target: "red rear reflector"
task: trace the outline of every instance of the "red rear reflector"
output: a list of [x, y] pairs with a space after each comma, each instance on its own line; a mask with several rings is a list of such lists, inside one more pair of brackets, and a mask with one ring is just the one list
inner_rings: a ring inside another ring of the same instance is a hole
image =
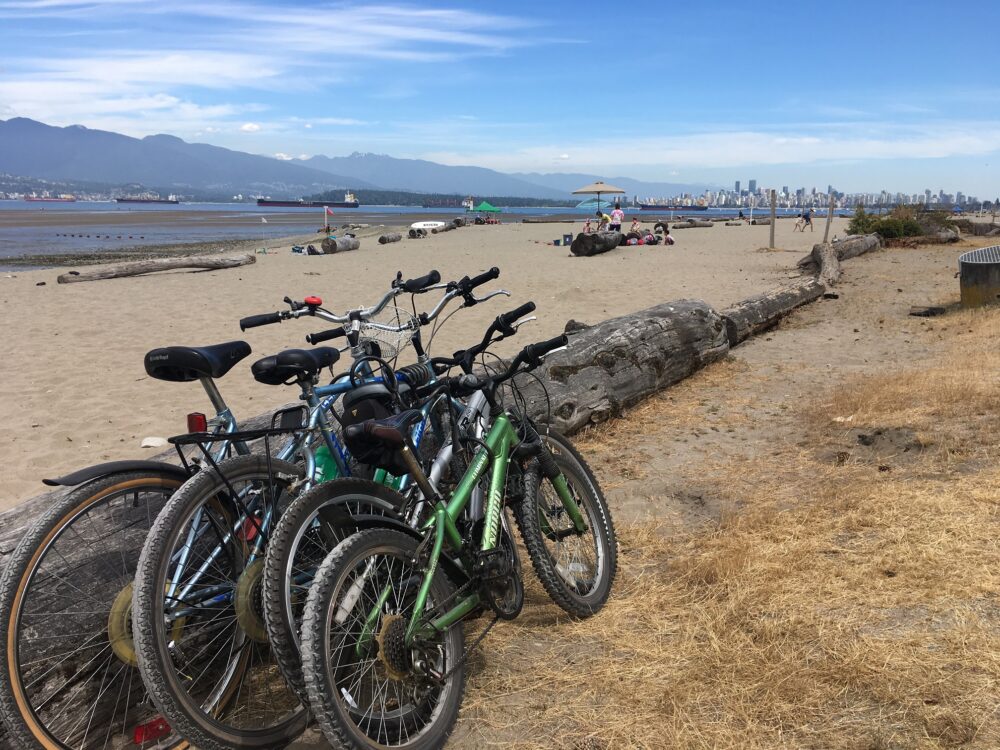
[[205, 413], [196, 412], [187, 414], [187, 428], [189, 433], [196, 433], [207, 432], [207, 419]]
[[134, 744], [138, 746], [157, 741], [169, 735], [171, 730], [168, 724], [164, 718], [159, 717], [144, 724], [136, 726], [133, 737]]
[[258, 528], [254, 518], [247, 518], [244, 522], [242, 532], [243, 537], [246, 542], [252, 542], [258, 534]]
[[305, 304], [309, 306], [318, 306], [322, 305], [322, 299], [317, 296], [309, 296], [304, 299]]

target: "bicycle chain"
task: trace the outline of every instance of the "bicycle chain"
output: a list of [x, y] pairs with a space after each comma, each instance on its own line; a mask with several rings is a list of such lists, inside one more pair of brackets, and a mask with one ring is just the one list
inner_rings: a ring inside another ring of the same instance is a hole
[[[452, 668], [439, 678], [435, 678], [438, 682], [443, 683], [453, 675], [456, 670], [464, 664], [475, 649], [478, 648], [490, 631], [500, 619], [499, 615], [494, 614], [492, 621], [488, 624], [476, 639], [471, 646], [466, 649], [462, 656]], [[467, 592], [478, 582], [474, 580], [471, 580], [459, 587], [439, 604], [433, 608], [437, 611], [444, 609], [451, 601]], [[425, 624], [430, 624], [430, 618], [425, 618]]]

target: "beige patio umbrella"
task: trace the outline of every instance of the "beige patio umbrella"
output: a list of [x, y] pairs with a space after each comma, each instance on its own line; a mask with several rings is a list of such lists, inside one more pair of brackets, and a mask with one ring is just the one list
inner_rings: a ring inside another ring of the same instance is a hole
[[602, 181], [598, 181], [573, 191], [572, 194], [597, 194], [598, 208], [600, 205], [600, 197], [601, 193], [621, 194], [625, 194], [626, 191], [613, 185], [607, 184]]

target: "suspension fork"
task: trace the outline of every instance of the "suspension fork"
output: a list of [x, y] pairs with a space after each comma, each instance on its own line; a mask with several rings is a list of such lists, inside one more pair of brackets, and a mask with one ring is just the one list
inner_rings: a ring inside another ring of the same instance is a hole
[[586, 532], [588, 528], [578, 505], [569, 488], [566, 478], [559, 468], [549, 448], [530, 424], [529, 426], [530, 434], [539, 441], [541, 449], [538, 456], [539, 468], [543, 476], [550, 481], [575, 528], [576, 532], [580, 534]]

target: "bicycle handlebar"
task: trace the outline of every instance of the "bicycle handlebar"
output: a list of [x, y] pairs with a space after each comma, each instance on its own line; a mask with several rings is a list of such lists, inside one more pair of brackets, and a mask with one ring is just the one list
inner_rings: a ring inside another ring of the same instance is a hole
[[305, 338], [307, 342], [314, 345], [322, 342], [341, 337], [346, 336], [346, 331], [343, 326], [316, 333], [307, 334]]
[[537, 308], [534, 302], [530, 301], [512, 311], [499, 315], [496, 319], [495, 324], [498, 330], [510, 336], [514, 331], [512, 327], [513, 323], [520, 318], [534, 311]]
[[410, 293], [419, 293], [434, 285], [439, 283], [441, 279], [440, 273], [436, 270], [432, 270], [431, 272], [424, 276], [402, 282], [399, 286], [403, 290]]
[[248, 316], [240, 320], [239, 324], [242, 331], [247, 329], [275, 323], [280, 323], [284, 315], [280, 312], [271, 313]]

